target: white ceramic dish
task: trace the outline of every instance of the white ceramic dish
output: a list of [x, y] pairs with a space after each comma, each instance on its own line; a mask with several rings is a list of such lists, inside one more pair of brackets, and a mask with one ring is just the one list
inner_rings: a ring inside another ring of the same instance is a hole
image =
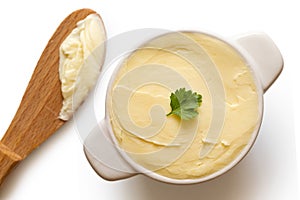
[[[258, 134], [263, 114], [263, 95], [276, 79], [282, 70], [283, 66], [283, 59], [278, 49], [272, 40], [265, 33], [251, 33], [242, 35], [232, 38], [225, 39], [213, 34], [204, 33], [225, 42], [234, 48], [244, 58], [254, 75], [259, 97], [259, 106], [260, 118], [252, 137], [247, 145], [243, 150], [239, 156], [234, 159], [235, 160], [222, 169], [214, 173], [204, 177], [196, 179], [179, 180], [168, 178], [150, 171], [139, 165], [130, 159], [128, 155], [119, 148], [111, 128], [109, 120], [109, 113], [106, 105], [106, 117], [89, 133], [84, 142], [84, 148], [86, 156], [94, 170], [102, 177], [108, 180], [118, 180], [127, 178], [137, 174], [144, 174], [156, 180], [169, 183], [178, 184], [190, 184], [203, 182], [212, 179], [225, 173], [237, 164], [250, 150]], [[115, 76], [112, 76], [110, 83], [108, 85], [107, 91], [109, 91]]]

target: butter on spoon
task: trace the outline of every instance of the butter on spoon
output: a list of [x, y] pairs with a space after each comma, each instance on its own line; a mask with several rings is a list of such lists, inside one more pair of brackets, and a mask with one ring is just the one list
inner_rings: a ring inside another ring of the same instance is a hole
[[63, 106], [60, 113], [59, 118], [63, 120], [67, 120], [71, 118], [74, 112], [84, 100], [90, 90], [96, 82], [100, 71], [99, 68], [103, 64], [105, 53], [105, 44], [106, 36], [103, 23], [98, 14], [90, 14], [84, 19], [78, 22], [76, 27], [64, 41], [60, 47], [60, 60], [59, 67], [60, 79], [62, 84], [61, 88], [63, 97], [64, 97]]
[[[86, 18], [90, 15], [96, 15], [95, 11], [88, 9], [81, 9], [70, 14], [59, 26], [49, 41], [40, 58], [34, 71], [21, 102], [17, 112], [14, 117], [9, 127], [0, 143], [0, 185], [4, 180], [4, 179], [20, 161], [26, 158], [29, 154], [62, 126], [66, 122], [58, 118], [60, 114], [64, 99], [63, 98], [61, 88], [61, 84], [59, 72], [60, 54], [60, 47], [63, 42], [76, 27], [78, 22]], [[104, 34], [103, 39], [105, 39], [105, 33], [103, 24], [99, 15], [100, 23], [101, 21], [101, 28]], [[104, 46], [102, 53], [99, 58], [103, 59], [104, 55]], [[103, 61], [101, 60], [97, 69], [99, 70]], [[83, 93], [82, 98], [88, 93]]]

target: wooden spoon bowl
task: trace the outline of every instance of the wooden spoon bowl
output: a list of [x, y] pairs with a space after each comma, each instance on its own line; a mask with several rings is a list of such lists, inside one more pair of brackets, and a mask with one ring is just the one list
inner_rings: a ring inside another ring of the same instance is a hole
[[80, 9], [70, 14], [59, 26], [49, 41], [40, 58], [34, 71], [18, 109], [9, 127], [0, 143], [0, 186], [6, 177], [18, 163], [24, 159], [37, 147], [60, 128], [65, 122], [58, 118], [60, 110], [62, 106], [63, 98], [61, 92], [61, 84], [59, 78], [59, 48], [61, 44], [76, 26], [77, 22], [96, 12], [89, 9]]

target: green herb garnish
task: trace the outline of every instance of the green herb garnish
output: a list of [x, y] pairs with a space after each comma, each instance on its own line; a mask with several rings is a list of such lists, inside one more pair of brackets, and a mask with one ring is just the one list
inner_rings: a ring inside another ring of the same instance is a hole
[[195, 92], [194, 93], [190, 90], [185, 91], [187, 90], [184, 88], [180, 88], [175, 91], [175, 93], [171, 93], [170, 98], [171, 101], [170, 104], [172, 111], [166, 115], [168, 116], [174, 114], [180, 117], [181, 119], [186, 120], [192, 119], [198, 115], [197, 108], [201, 106], [202, 100], [202, 95], [199, 94]]

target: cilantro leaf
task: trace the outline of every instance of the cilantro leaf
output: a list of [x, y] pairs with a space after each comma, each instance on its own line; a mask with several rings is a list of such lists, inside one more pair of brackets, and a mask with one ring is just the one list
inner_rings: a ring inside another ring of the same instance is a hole
[[197, 108], [201, 106], [202, 100], [202, 95], [199, 94], [195, 92], [194, 93], [190, 90], [186, 90], [185, 88], [180, 88], [175, 91], [175, 93], [171, 93], [170, 98], [171, 101], [170, 104], [172, 111], [166, 115], [168, 116], [174, 114], [180, 117], [181, 119], [186, 120], [192, 119], [198, 115]]

